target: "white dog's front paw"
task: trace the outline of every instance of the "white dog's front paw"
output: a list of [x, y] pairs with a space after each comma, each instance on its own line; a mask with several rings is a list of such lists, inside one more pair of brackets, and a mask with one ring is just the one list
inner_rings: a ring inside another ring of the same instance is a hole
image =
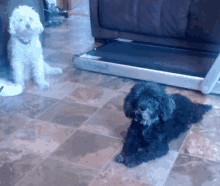
[[44, 90], [50, 88], [50, 84], [46, 81], [42, 82], [38, 84], [39, 85], [39, 89]]
[[63, 72], [61, 68], [55, 68], [55, 67], [51, 69], [50, 73], [53, 74], [61, 74]]

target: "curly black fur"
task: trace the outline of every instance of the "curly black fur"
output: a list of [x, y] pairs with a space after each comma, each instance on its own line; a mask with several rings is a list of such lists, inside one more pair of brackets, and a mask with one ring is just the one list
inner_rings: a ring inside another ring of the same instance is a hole
[[179, 94], [169, 95], [165, 92], [164, 88], [155, 83], [150, 82], [135, 84], [125, 99], [124, 104], [124, 110], [126, 117], [132, 118], [132, 122], [128, 130], [125, 140], [122, 152], [115, 159], [116, 162], [125, 164], [128, 167], [135, 167], [143, 162], [147, 162], [163, 156], [167, 154], [169, 150], [169, 143], [174, 139], [178, 138], [179, 135], [190, 128], [192, 124], [198, 123], [203, 119], [203, 115], [213, 107], [211, 106], [192, 102], [187, 98]]

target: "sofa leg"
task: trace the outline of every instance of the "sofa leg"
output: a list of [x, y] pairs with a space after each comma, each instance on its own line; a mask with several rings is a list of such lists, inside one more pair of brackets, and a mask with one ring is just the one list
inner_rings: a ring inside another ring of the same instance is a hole
[[101, 43], [106, 44], [112, 42], [112, 40], [111, 39], [99, 38], [95, 38], [95, 42], [97, 43]]
[[205, 94], [209, 94], [212, 90], [218, 81], [220, 77], [220, 53], [210, 69], [201, 85], [201, 91]]

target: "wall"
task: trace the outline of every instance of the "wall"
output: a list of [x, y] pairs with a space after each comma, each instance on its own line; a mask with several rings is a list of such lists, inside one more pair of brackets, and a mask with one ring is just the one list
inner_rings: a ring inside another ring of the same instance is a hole
[[46, 1], [50, 4], [54, 4], [57, 5], [57, 0], [48, 0]]
[[74, 7], [84, 1], [82, 0], [57, 0], [57, 2], [58, 6], [62, 9], [70, 9], [74, 8]]

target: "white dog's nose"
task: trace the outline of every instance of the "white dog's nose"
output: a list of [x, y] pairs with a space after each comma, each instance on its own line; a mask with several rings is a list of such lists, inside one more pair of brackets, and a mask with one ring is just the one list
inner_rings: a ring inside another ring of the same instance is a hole
[[30, 24], [26, 24], [26, 28], [30, 28]]

